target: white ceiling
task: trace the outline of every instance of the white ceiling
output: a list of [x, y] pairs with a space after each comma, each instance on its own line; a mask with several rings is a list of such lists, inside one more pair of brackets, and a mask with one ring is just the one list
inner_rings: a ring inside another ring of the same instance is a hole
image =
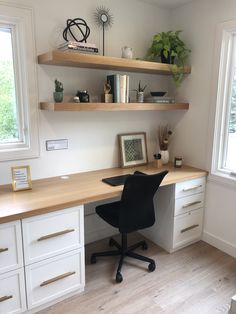
[[198, 1], [196, 0], [143, 0], [141, 1], [147, 2], [153, 4], [155, 4], [162, 7], [171, 9], [172, 8], [176, 8], [182, 5], [193, 1]]

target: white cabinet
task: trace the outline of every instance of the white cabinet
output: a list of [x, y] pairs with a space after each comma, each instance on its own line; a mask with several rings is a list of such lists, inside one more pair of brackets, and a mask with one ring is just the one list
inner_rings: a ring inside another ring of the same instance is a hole
[[50, 213], [29, 218], [23, 219], [22, 224], [23, 231], [25, 264], [28, 265], [65, 252], [83, 247], [84, 243], [84, 222], [83, 207], [80, 206], [75, 207]]
[[0, 313], [3, 314], [12, 314], [23, 313], [26, 309], [25, 286], [24, 273], [24, 269], [22, 268], [20, 269], [8, 272], [4, 274], [0, 275]]
[[25, 219], [4, 224], [0, 224], [0, 314], [13, 314], [22, 313], [28, 310], [37, 311], [47, 306], [48, 302], [52, 303], [70, 293], [78, 293], [84, 290], [85, 280], [84, 239], [84, 211], [83, 206], [76, 206], [76, 207], [55, 211], [51, 213], [40, 215]]
[[67, 294], [74, 291], [78, 292], [83, 291], [85, 283], [84, 277], [85, 275], [84, 249], [84, 211], [83, 206], [76, 206], [76, 207], [65, 209], [42, 215], [40, 215], [22, 220], [23, 236], [23, 243], [25, 262], [26, 286], [26, 291], [28, 303], [28, 309], [33, 309], [42, 306]]
[[28, 308], [30, 309], [41, 305], [51, 301], [75, 290], [83, 290], [85, 282], [84, 275], [84, 249], [80, 249], [73, 251], [36, 263], [35, 263], [26, 267], [26, 280], [27, 292]]
[[22, 240], [21, 229], [20, 221], [16, 221], [8, 223], [7, 223], [0, 225], [0, 274], [5, 273], [5, 272], [19, 268], [23, 266], [22, 244]]
[[170, 253], [201, 239], [204, 201], [205, 183], [205, 177], [197, 178], [198, 179], [189, 180], [172, 185], [160, 187], [155, 197], [155, 208], [156, 222], [152, 227], [141, 231], [142, 234], [166, 250]]

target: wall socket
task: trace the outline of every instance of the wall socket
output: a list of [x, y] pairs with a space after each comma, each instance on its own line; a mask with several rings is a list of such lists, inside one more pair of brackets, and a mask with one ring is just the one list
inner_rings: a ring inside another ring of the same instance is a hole
[[68, 139], [60, 139], [56, 140], [47, 140], [46, 143], [46, 149], [47, 151], [60, 150], [68, 149]]

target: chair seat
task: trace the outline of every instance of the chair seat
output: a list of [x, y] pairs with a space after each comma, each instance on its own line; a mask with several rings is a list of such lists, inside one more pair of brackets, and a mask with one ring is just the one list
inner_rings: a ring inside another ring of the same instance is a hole
[[116, 228], [119, 228], [119, 219], [120, 205], [120, 201], [119, 201], [111, 203], [100, 205], [96, 207], [96, 213], [104, 220], [111, 225]]

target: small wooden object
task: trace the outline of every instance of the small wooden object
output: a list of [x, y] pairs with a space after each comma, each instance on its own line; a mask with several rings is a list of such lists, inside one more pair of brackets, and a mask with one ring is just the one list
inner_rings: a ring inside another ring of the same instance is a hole
[[160, 159], [154, 159], [154, 167], [159, 168], [163, 167], [162, 166], [162, 160]]

